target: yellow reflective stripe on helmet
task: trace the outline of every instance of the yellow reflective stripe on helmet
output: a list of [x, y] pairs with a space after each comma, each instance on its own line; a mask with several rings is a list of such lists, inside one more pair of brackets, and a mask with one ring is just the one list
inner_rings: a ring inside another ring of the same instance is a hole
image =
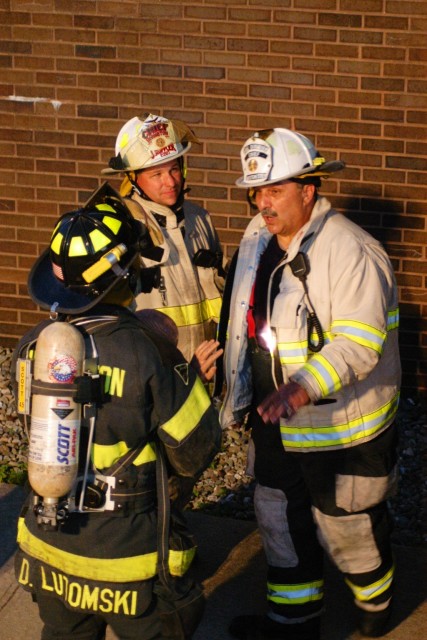
[[321, 600], [323, 597], [323, 592], [324, 580], [318, 580], [316, 581], [298, 584], [275, 584], [268, 582], [267, 585], [267, 599], [278, 604], [289, 604], [293, 605], [298, 604], [305, 604], [309, 602]]
[[202, 417], [210, 405], [210, 399], [200, 378], [197, 378], [189, 395], [184, 403], [176, 414], [168, 421], [161, 426], [162, 430], [164, 431], [178, 442], [182, 441], [198, 425]]
[[163, 313], [172, 319], [178, 327], [193, 326], [211, 320], [216, 321], [219, 319], [219, 315], [221, 304], [221, 297], [209, 300], [204, 300], [203, 302], [180, 306], [158, 308], [157, 310]]
[[[104, 216], [102, 220], [103, 224], [107, 226], [116, 236], [119, 231], [122, 225], [122, 221], [117, 218], [114, 218], [110, 216]], [[108, 208], [111, 209], [114, 213], [114, 209], [111, 207]]]
[[100, 203], [95, 205], [95, 209], [102, 211], [107, 211], [114, 212], [115, 214], [115, 209], [110, 205], [106, 203]]
[[110, 239], [98, 229], [95, 229], [88, 234], [91, 240], [93, 247], [96, 252], [102, 249], [111, 243]]
[[71, 238], [68, 252], [68, 256], [73, 257], [84, 256], [88, 254], [87, 248], [83, 239], [81, 236], [75, 236]]
[[[153, 552], [125, 558], [101, 558], [81, 556], [59, 549], [39, 539], [30, 532], [22, 517], [18, 524], [18, 542], [22, 550], [32, 557], [64, 572], [74, 576], [91, 580], [100, 580], [110, 582], [130, 582], [149, 579], [155, 576], [157, 572], [157, 552]], [[169, 570], [171, 574], [178, 577], [184, 575], [190, 566], [195, 554], [195, 547], [187, 550], [180, 551], [169, 549]]]
[[339, 390], [342, 386], [341, 380], [338, 374], [334, 368], [325, 357], [320, 354], [316, 354], [307, 364], [304, 365], [303, 369], [313, 375], [322, 391], [322, 396], [325, 397], [331, 393]]
[[358, 321], [344, 320], [337, 320], [332, 323], [331, 329], [334, 334], [344, 335], [347, 338], [362, 345], [381, 353], [386, 336], [386, 333], [378, 330], [371, 326]]
[[399, 326], [399, 308], [396, 308], [388, 313], [388, 317], [387, 330], [389, 331], [393, 329], [397, 329]]
[[[94, 444], [92, 451], [93, 463], [96, 468], [102, 470], [111, 466], [121, 457], [127, 453], [130, 449], [123, 440], [111, 445]], [[134, 461], [133, 464], [137, 466], [145, 463], [154, 461], [156, 459], [156, 455], [154, 445], [148, 443]]]
[[362, 602], [368, 602], [385, 592], [391, 587], [393, 580], [395, 569], [394, 565], [384, 576], [377, 581], [368, 585], [361, 587], [354, 584], [346, 577], [345, 581], [352, 591], [356, 599]]
[[57, 233], [53, 238], [50, 247], [52, 251], [58, 255], [60, 255], [60, 252], [63, 239], [63, 234], [61, 233]]
[[[128, 144], [129, 140], [129, 136], [128, 132], [125, 132], [121, 137], [121, 138], [117, 140], [117, 143], [120, 148], [121, 149]], [[138, 132], [141, 127], [140, 125], [137, 129]]]
[[399, 399], [399, 393], [397, 393], [392, 400], [377, 410], [352, 421], [335, 426], [327, 425], [314, 427], [301, 425], [302, 426], [293, 427], [288, 424], [284, 424], [280, 427], [282, 442], [286, 448], [319, 448], [350, 444], [360, 439], [373, 436], [387, 424], [391, 423], [397, 411]]

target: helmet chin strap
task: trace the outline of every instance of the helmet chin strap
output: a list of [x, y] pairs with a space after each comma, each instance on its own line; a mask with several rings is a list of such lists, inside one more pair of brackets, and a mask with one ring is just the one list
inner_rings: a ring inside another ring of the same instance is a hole
[[126, 174], [129, 180], [129, 181], [133, 188], [139, 196], [145, 199], [148, 199], [143, 191], [139, 186], [136, 180], [136, 175], [133, 171]]

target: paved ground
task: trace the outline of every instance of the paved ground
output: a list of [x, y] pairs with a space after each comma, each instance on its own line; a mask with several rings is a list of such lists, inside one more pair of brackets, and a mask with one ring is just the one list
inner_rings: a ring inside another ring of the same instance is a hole
[[[188, 520], [198, 539], [199, 551], [195, 572], [204, 587], [207, 598], [206, 614], [193, 640], [232, 640], [227, 631], [228, 623], [236, 614], [262, 612], [265, 599], [265, 566], [259, 537], [254, 523], [215, 517], [196, 512], [188, 512]], [[29, 595], [16, 585], [13, 570], [14, 541], [16, 519], [23, 500], [22, 488], [0, 484], [0, 640], [14, 640], [19, 637], [28, 640], [39, 640], [41, 628], [36, 608]], [[427, 636], [427, 605], [426, 600], [427, 548], [395, 546], [397, 571], [395, 604], [390, 631], [383, 637], [387, 640], [425, 640]], [[326, 569], [326, 604], [322, 636], [323, 640], [355, 640], [363, 637], [356, 631], [356, 617], [348, 591], [337, 572], [328, 565]], [[110, 630], [107, 634], [107, 640], [118, 640]]]

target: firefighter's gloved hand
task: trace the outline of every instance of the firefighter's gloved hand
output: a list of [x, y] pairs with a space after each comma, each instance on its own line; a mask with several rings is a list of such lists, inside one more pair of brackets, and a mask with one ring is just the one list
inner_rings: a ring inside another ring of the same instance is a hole
[[287, 419], [291, 418], [302, 406], [309, 404], [310, 398], [305, 390], [298, 383], [290, 381], [289, 383], [280, 385], [278, 389], [272, 393], [258, 406], [257, 411], [265, 423], [278, 423], [281, 417]]

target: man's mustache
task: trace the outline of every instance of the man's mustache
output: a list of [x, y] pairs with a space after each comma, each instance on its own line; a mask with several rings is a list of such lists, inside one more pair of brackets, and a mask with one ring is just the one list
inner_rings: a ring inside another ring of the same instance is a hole
[[276, 218], [278, 217], [278, 213], [272, 209], [268, 208], [267, 208], [265, 209], [264, 209], [260, 212], [262, 216]]

